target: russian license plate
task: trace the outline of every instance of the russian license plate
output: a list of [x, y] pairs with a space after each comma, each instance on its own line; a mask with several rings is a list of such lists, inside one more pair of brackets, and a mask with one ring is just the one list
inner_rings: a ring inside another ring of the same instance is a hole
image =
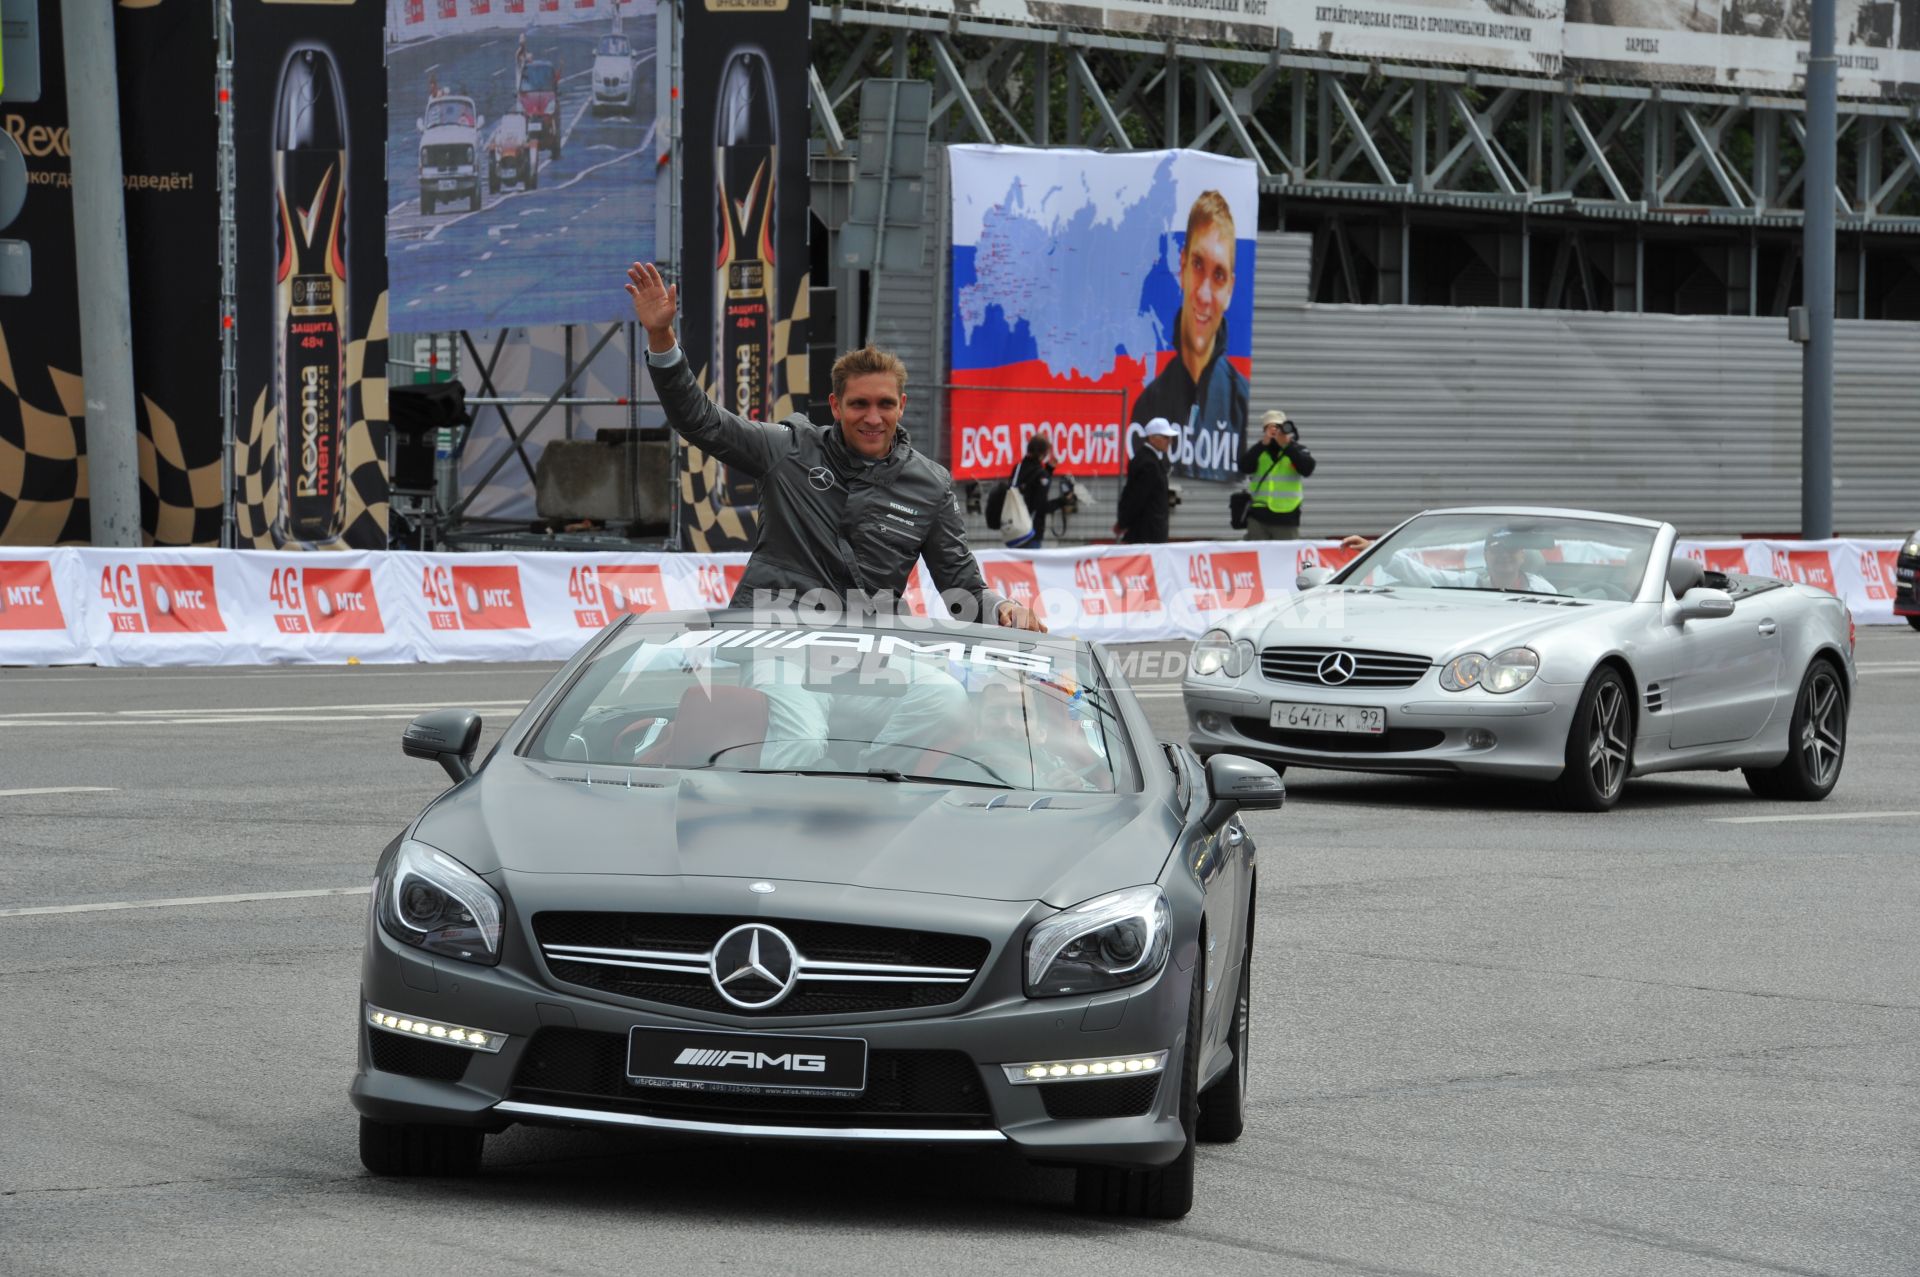
[[859, 1038], [829, 1038], [633, 1027], [630, 1031], [627, 1076], [636, 1085], [692, 1090], [771, 1094], [831, 1093], [856, 1096], [865, 1090], [868, 1043]]
[[437, 188], [443, 191], [454, 191], [458, 190], [461, 184], [458, 180], [450, 180], [444, 179], [437, 182]]
[[1371, 735], [1383, 734], [1385, 730], [1384, 709], [1376, 707], [1360, 707], [1280, 702], [1272, 702], [1270, 726], [1292, 730]]

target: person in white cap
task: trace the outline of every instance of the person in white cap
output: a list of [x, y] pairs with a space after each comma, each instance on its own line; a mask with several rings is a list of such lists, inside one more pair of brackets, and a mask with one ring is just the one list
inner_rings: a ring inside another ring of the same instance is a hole
[[1240, 472], [1248, 477], [1251, 501], [1247, 513], [1246, 540], [1287, 540], [1299, 536], [1304, 478], [1314, 472], [1316, 462], [1309, 452], [1300, 444], [1298, 428], [1282, 410], [1274, 409], [1264, 414], [1261, 438], [1245, 450], [1239, 461]]
[[1115, 535], [1123, 542], [1133, 544], [1163, 543], [1168, 539], [1170, 515], [1170, 449], [1180, 430], [1165, 417], [1155, 417], [1146, 423], [1141, 437], [1136, 440], [1125, 483], [1118, 501]]

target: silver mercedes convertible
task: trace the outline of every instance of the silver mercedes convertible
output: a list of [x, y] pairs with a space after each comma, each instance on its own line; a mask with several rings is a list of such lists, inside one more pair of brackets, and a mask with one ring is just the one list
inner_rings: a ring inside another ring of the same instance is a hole
[[1676, 550], [1677, 530], [1669, 524], [1585, 511], [1505, 506], [1429, 511], [1408, 519], [1335, 574], [1319, 567], [1302, 573], [1293, 597], [1236, 613], [1195, 645], [1183, 689], [1193, 750], [1202, 757], [1225, 751], [1294, 766], [1401, 773], [1476, 774], [1555, 783], [1568, 807], [1591, 812], [1612, 808], [1629, 777], [1667, 771], [1740, 768], [1757, 796], [1787, 800], [1822, 800], [1841, 775], [1855, 677], [1853, 620], [1843, 601], [1819, 589], [1761, 577], [1713, 572]]

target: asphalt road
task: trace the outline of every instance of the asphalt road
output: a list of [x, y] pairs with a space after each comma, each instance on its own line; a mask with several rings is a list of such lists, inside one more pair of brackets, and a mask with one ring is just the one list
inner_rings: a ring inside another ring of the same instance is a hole
[[482, 146], [513, 99], [516, 34], [510, 30], [449, 36], [393, 50], [388, 82], [396, 86], [387, 141], [389, 267], [397, 328], [414, 331], [619, 319], [628, 307], [616, 271], [610, 283], [606, 263], [653, 259], [655, 55], [651, 17], [625, 26], [635, 50], [635, 104], [631, 113], [593, 111], [590, 81], [596, 40], [610, 29], [610, 20], [536, 28], [528, 44], [534, 56], [559, 62], [561, 156], [541, 155], [537, 189], [487, 190], [482, 156], [482, 208], [471, 212], [462, 200], [423, 214], [420, 201], [418, 116], [426, 101], [429, 70], [445, 91], [473, 96], [485, 123], [478, 129]]
[[[517, 666], [196, 671], [0, 670], [0, 1268], [9, 1274], [395, 1271], [873, 1273], [968, 1271], [1446, 1274], [1910, 1274], [1920, 1269], [1920, 839], [1920, 634], [1879, 628], [1861, 634], [1863, 673], [1845, 776], [1831, 801], [1809, 809], [1752, 800], [1736, 776], [1636, 781], [1615, 813], [1571, 817], [1534, 794], [1435, 781], [1291, 772], [1288, 809], [1249, 818], [1262, 852], [1250, 1128], [1237, 1145], [1202, 1150], [1196, 1211], [1178, 1224], [1103, 1222], [1072, 1213], [1070, 1176], [982, 1156], [650, 1143], [597, 1134], [517, 1129], [489, 1141], [483, 1177], [460, 1183], [375, 1181], [360, 1169], [348, 1103], [364, 894], [182, 903], [192, 898], [364, 890], [377, 849], [443, 784], [438, 768], [400, 755], [398, 729], [417, 707], [478, 704], [496, 732], [549, 669]], [[1169, 667], [1155, 651], [1139, 661], [1151, 714], [1168, 735], [1182, 727]]]

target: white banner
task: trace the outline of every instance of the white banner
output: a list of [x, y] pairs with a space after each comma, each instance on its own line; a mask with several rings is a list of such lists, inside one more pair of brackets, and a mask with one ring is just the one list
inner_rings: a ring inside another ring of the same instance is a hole
[[[430, 554], [399, 552], [312, 554], [183, 549], [115, 550], [0, 549], [0, 665], [95, 664], [105, 666], [386, 663], [565, 659], [620, 614], [719, 608], [731, 598], [746, 562], [745, 554]], [[1038, 611], [1052, 631], [1109, 643], [1195, 638], [1229, 612], [1289, 597], [1301, 569], [1344, 565], [1355, 554], [1324, 541], [1238, 542], [979, 552], [989, 587]], [[1892, 613], [1899, 540], [1682, 541], [1680, 550], [1712, 569], [1776, 577], [1830, 591], [1846, 601], [1859, 625], [1904, 622]], [[923, 565], [909, 582], [908, 603], [923, 616], [934, 594]]]

